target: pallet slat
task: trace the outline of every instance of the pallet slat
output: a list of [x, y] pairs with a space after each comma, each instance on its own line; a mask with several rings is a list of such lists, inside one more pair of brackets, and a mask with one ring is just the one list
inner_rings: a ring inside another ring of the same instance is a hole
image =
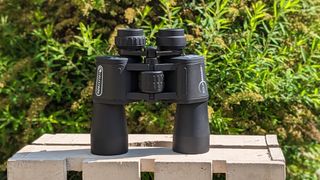
[[7, 168], [8, 174], [8, 179], [11, 180], [35, 180], [39, 179], [54, 180], [66, 180], [67, 178], [66, 161], [62, 160], [50, 160], [34, 161], [26, 159], [27, 160], [18, 160], [14, 161], [14, 160], [9, 163]]
[[83, 167], [83, 179], [86, 180], [119, 180], [139, 180], [140, 178], [140, 163], [138, 159], [132, 160], [125, 159], [119, 160], [107, 159], [109, 160], [92, 160], [86, 159], [88, 160], [84, 160], [82, 165]]
[[[278, 142], [273, 140], [274, 136], [270, 135], [265, 136], [249, 135], [210, 135], [210, 147], [240, 147], [251, 148], [251, 147], [255, 148], [266, 147], [267, 145], [266, 141], [266, 137], [268, 137], [270, 142], [272, 146], [278, 146]], [[45, 134], [31, 144], [38, 145], [90, 145], [90, 138], [89, 134]], [[129, 134], [129, 143], [132, 146], [153, 146], [170, 147], [172, 144], [172, 135], [164, 134]]]
[[274, 162], [252, 162], [248, 163], [238, 162], [233, 162], [229, 161], [227, 165], [226, 179], [229, 180], [246, 180], [250, 179], [269, 180], [284, 180], [285, 178], [285, 168], [282, 162], [278, 161]]
[[278, 146], [276, 136], [243, 136], [221, 135], [211, 135], [210, 150], [208, 153], [196, 155], [188, 155], [176, 153], [171, 150], [172, 135], [129, 135], [129, 141], [132, 146], [129, 147], [129, 152], [123, 155], [111, 156], [99, 156], [91, 154], [89, 144], [90, 140], [88, 134], [54, 134], [56, 135], [46, 134], [37, 139], [32, 145], [28, 145], [23, 148], [8, 160], [8, 176], [9, 180], [31, 179], [51, 179], [48, 177], [55, 177], [52, 179], [65, 180], [67, 171], [83, 171], [83, 179], [128, 179], [130, 174], [130, 179], [140, 179], [140, 172], [154, 172], [156, 180], [169, 179], [202, 179], [207, 180], [211, 179], [213, 173], [226, 173], [227, 180], [240, 179], [277, 179], [281, 180], [285, 179], [285, 160], [281, 150]]
[[180, 179], [183, 180], [189, 180], [202, 179], [207, 180], [212, 179], [211, 165], [211, 161], [198, 161], [188, 162], [190, 161], [183, 162], [165, 161], [161, 160], [157, 160], [156, 162], [155, 160], [155, 169], [154, 173], [155, 179], [160, 180], [176, 180]]

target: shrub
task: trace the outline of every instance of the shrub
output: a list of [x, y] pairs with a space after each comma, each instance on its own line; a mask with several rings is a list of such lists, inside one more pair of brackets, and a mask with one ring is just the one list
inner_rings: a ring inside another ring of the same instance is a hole
[[[147, 45], [154, 45], [155, 33], [161, 28], [185, 28], [188, 44], [186, 52], [200, 54], [206, 58], [206, 67], [210, 93], [209, 110], [211, 132], [222, 134], [260, 134], [273, 133], [277, 134], [286, 158], [288, 179], [316, 179], [316, 170], [320, 169], [320, 135], [319, 131], [320, 97], [319, 93], [320, 81], [320, 37], [320, 0], [285, 0], [263, 1], [251, 0], [241, 1], [237, 0], [193, 1], [136, 1], [73, 0], [67, 2], [60, 0], [43, 1], [39, 0], [22, 1], [16, 0], [1, 0], [0, 5], [0, 161], [1, 177], [5, 178], [5, 160], [20, 148], [44, 133], [75, 132], [89, 132], [89, 125], [91, 114], [91, 94], [94, 76], [94, 59], [96, 55], [116, 53], [113, 41], [117, 27], [142, 27], [148, 37]], [[175, 104], [136, 102], [125, 107], [128, 120], [129, 131], [133, 133], [172, 133]]]

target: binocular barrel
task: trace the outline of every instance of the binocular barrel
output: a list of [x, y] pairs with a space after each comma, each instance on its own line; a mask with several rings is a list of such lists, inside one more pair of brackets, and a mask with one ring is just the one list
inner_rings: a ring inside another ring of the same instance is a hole
[[98, 103], [94, 103], [93, 108], [93, 121], [91, 125], [91, 150], [93, 154], [102, 155], [107, 155], [122, 154], [128, 152], [128, 139], [127, 126], [125, 118], [125, 114], [124, 105], [106, 104]]
[[201, 103], [183, 104], [177, 104], [174, 129], [173, 140], [173, 150], [176, 152], [188, 154], [195, 154], [204, 153], [209, 150], [209, 133], [208, 117], [207, 102], [199, 102]]
[[205, 72], [204, 57], [196, 55], [183, 55], [182, 49], [185, 47], [186, 43], [183, 29], [164, 29], [159, 31], [157, 37], [157, 48], [151, 47], [145, 47], [145, 38], [141, 29], [122, 29], [118, 31], [118, 35], [115, 40], [120, 56], [101, 56], [96, 58], [96, 73], [95, 86], [93, 94], [93, 118], [91, 128], [91, 153], [101, 155], [113, 155], [126, 153], [128, 150], [128, 136], [125, 115], [124, 105], [131, 102], [144, 100], [152, 102], [157, 101], [163, 101], [177, 103], [173, 140], [173, 150], [180, 153], [191, 154], [206, 153], [209, 149], [209, 129], [207, 103], [208, 99], [208, 93]]

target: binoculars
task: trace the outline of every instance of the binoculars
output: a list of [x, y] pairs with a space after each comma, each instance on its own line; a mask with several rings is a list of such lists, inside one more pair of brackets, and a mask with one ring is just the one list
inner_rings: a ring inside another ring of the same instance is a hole
[[183, 29], [162, 29], [157, 33], [156, 40], [157, 47], [145, 47], [146, 39], [142, 29], [119, 29], [115, 38], [115, 44], [118, 50], [119, 56], [100, 56], [96, 57], [96, 74], [95, 85], [93, 95], [93, 117], [91, 127], [91, 153], [98, 155], [116, 155], [128, 152], [128, 137], [127, 126], [125, 118], [125, 104], [136, 101], [146, 101], [150, 102], [161, 101], [177, 103], [175, 118], [173, 140], [173, 151], [186, 154], [198, 154], [207, 152], [209, 149], [209, 138], [210, 136], [208, 118], [208, 90], [206, 81], [204, 57], [196, 55], [184, 55], [183, 49], [186, 45], [186, 41]]

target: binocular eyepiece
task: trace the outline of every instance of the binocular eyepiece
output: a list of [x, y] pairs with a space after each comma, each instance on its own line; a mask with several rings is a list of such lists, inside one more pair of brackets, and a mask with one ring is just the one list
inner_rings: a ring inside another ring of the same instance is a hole
[[143, 33], [143, 30], [141, 29], [121, 29], [117, 31], [119, 32], [118, 33], [115, 39], [115, 43], [117, 47], [117, 48], [122, 49], [133, 50], [137, 50], [141, 49], [145, 46], [146, 42], [146, 39]]
[[[160, 51], [161, 50], [182, 50], [186, 45], [186, 40], [184, 34], [184, 30], [182, 29], [160, 29], [157, 35], [156, 40], [156, 44]], [[117, 48], [121, 49], [132, 50], [137, 50], [141, 49], [145, 46], [146, 42], [146, 39], [143, 33], [143, 29], [118, 29], [118, 34], [115, 39], [115, 43], [117, 47]]]
[[100, 56], [96, 58], [96, 73], [95, 86], [93, 94], [93, 116], [91, 128], [91, 153], [99, 155], [114, 155], [126, 153], [128, 150], [128, 136], [125, 115], [124, 105], [128, 103], [141, 100], [150, 102], [161, 101], [177, 103], [173, 137], [173, 151], [188, 154], [195, 154], [204, 153], [209, 150], [209, 129], [207, 104], [208, 98], [208, 92], [206, 80], [204, 58], [197, 55], [184, 55], [183, 49], [186, 45], [186, 41], [183, 29], [162, 29], [157, 33], [156, 40], [157, 47], [146, 47], [146, 40], [142, 29], [120, 29], [115, 39], [115, 43], [120, 56]]

